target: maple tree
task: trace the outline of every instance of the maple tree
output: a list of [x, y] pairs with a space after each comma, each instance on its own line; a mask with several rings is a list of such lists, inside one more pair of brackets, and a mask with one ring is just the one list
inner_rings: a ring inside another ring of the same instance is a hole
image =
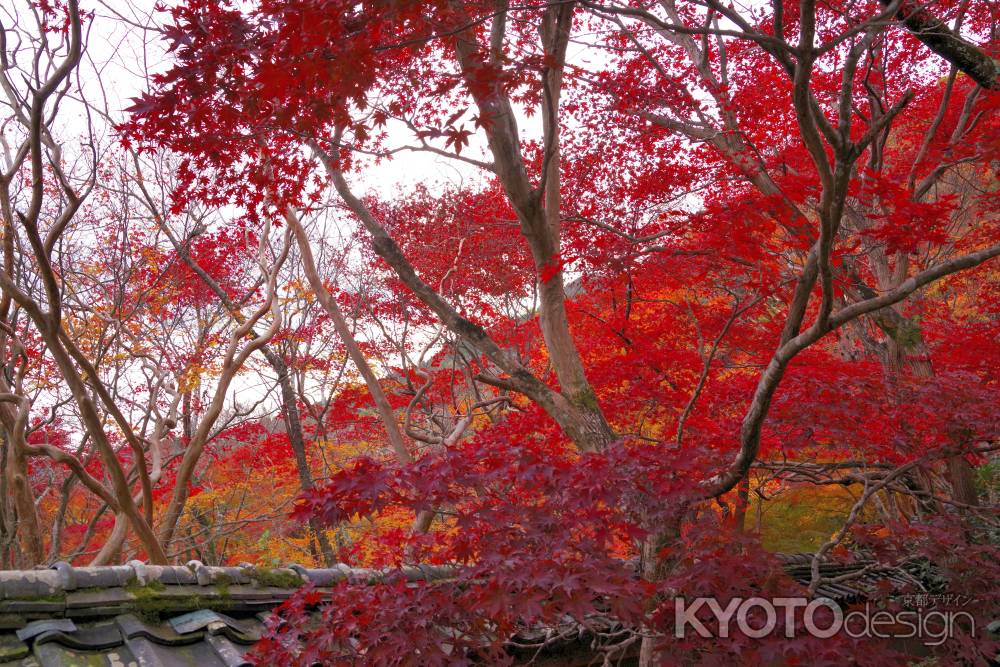
[[[0, 184], [5, 230], [1, 343], [8, 355], [0, 389], [5, 465], [4, 545], [20, 544], [21, 565], [90, 553], [98, 564], [132, 553], [156, 560], [349, 562], [392, 570], [405, 562], [447, 565], [444, 581], [303, 592], [280, 611], [255, 653], [259, 664], [495, 664], [548, 645], [510, 645], [518, 628], [575, 622], [609, 663], [636, 654], [640, 664], [840, 664], [846, 650], [861, 664], [908, 661], [892, 643], [803, 637], [673, 638], [675, 596], [815, 595], [821, 558], [875, 556], [885, 565], [929, 564], [946, 590], [976, 598], [969, 610], [985, 626], [1000, 602], [974, 582], [998, 578], [996, 496], [982, 482], [1000, 444], [997, 159], [1000, 127], [995, 9], [984, 1], [723, 4], [714, 0], [591, 2], [257, 0], [249, 3], [184, 0], [156, 14], [170, 63], [114, 122], [118, 146], [84, 147], [91, 157], [66, 163], [58, 137], [58, 104], [80, 63], [86, 13], [71, 1], [37, 4], [36, 41], [17, 42], [51, 64], [20, 89], [5, 40], [3, 86], [15, 135]], [[446, 185], [428, 178], [393, 193], [367, 189], [386, 166], [422, 155], [453, 165], [462, 178]], [[818, 554], [805, 588], [786, 577], [766, 547], [791, 543]], [[994, 647], [966, 627], [957, 640], [931, 648], [944, 661], [984, 661]], [[267, 386], [255, 404], [234, 402], [241, 382]], [[54, 52], [38, 34], [63, 41]]]

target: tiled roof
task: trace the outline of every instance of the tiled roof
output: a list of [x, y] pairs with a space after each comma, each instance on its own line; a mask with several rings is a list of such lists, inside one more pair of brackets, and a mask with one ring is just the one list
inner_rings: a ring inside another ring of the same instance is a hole
[[122, 566], [75, 567], [59, 562], [51, 568], [27, 571], [0, 571], [0, 667], [60, 667], [100, 665], [110, 667], [230, 667], [247, 664], [242, 655], [259, 637], [266, 614], [308, 581], [323, 589], [344, 581], [360, 584], [376, 583], [389, 577], [404, 577], [409, 581], [438, 579], [448, 576], [448, 568], [432, 566], [407, 567], [391, 573], [345, 566], [320, 569], [301, 568], [209, 567], [195, 560], [184, 566], [156, 566], [134, 561]]
[[[362, 586], [400, 577], [410, 581], [447, 579], [453, 570], [443, 566], [413, 566], [386, 572], [342, 565], [333, 568], [311, 569], [298, 566], [268, 570], [247, 565], [238, 567], [208, 567], [195, 560], [184, 566], [156, 566], [134, 561], [122, 566], [76, 567], [61, 562], [48, 569], [25, 571], [0, 571], [0, 667], [68, 667], [72, 666], [141, 667], [231, 667], [247, 664], [243, 654], [260, 637], [267, 614], [307, 582], [323, 590], [344, 581]], [[818, 587], [817, 594], [849, 603], [861, 599], [879, 583], [887, 580], [896, 588], [921, 587], [918, 581], [905, 572], [861, 560], [850, 565], [822, 562], [820, 575], [838, 580]], [[810, 554], [778, 555], [788, 573], [802, 584], [808, 584], [812, 558]], [[519, 646], [535, 644], [556, 632], [551, 628], [531, 628], [511, 639], [511, 650], [517, 655]], [[565, 635], [566, 641], [544, 642], [561, 651], [585, 638], [559, 627], [557, 635]]]
[[69, 618], [33, 621], [13, 633], [0, 633], [0, 664], [4, 667], [87, 667], [100, 665], [110, 667], [145, 667], [150, 666], [173, 667], [241, 667], [249, 664], [244, 658], [244, 652], [259, 638], [263, 627], [260, 619], [235, 619], [208, 609], [171, 617], [167, 622], [154, 622], [132, 614], [123, 614], [102, 622], [77, 622]]
[[[839, 602], [857, 602], [874, 593], [877, 587], [888, 583], [892, 590], [912, 592], [924, 591], [924, 585], [915, 577], [904, 569], [880, 565], [875, 560], [860, 559], [846, 564], [828, 560], [820, 562], [819, 573], [823, 582], [816, 589], [816, 596], [829, 598]], [[775, 554], [788, 574], [799, 583], [808, 586], [811, 580], [811, 573], [813, 554]]]

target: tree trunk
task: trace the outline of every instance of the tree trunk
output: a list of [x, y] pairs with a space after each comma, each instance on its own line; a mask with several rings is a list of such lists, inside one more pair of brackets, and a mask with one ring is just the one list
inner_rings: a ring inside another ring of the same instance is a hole
[[28, 480], [26, 461], [24, 457], [15, 453], [8, 460], [4, 473], [7, 478], [8, 493], [13, 497], [16, 520], [14, 525], [21, 551], [21, 567], [32, 567], [43, 564], [45, 556], [43, 539], [31, 489]]
[[[287, 434], [295, 458], [301, 489], [307, 491], [313, 488], [314, 484], [306, 452], [305, 443], [300, 414], [287, 365], [279, 354], [267, 344], [261, 350], [277, 375], [282, 399], [282, 409], [285, 419]], [[310, 547], [313, 551], [313, 556], [320, 559], [329, 567], [335, 563], [334, 551], [321, 525], [315, 517], [310, 517], [309, 526], [313, 534], [314, 540], [310, 540]], [[316, 549], [317, 543], [319, 548], [317, 554]]]
[[[678, 516], [675, 523], [665, 527], [662, 531], [649, 537], [642, 545], [642, 578], [648, 581], [660, 581], [670, 573], [676, 559], [676, 555], [671, 555], [666, 558], [660, 558], [661, 552], [676, 543], [681, 538], [681, 517]], [[639, 667], [655, 667], [661, 663], [657, 660], [656, 643], [660, 640], [654, 636], [642, 637], [642, 642], [639, 647]], [[647, 611], [651, 613], [661, 601], [660, 596], [656, 595], [649, 602]]]
[[[682, 524], [687, 508], [683, 506], [672, 519], [659, 532], [649, 536], [643, 543], [641, 554], [641, 574], [644, 579], [651, 582], [661, 581], [669, 574], [676, 563], [677, 555], [671, 554], [661, 558], [662, 552], [680, 541]], [[654, 667], [659, 664], [655, 648], [658, 638], [646, 635], [641, 641], [638, 667]], [[661, 597], [657, 595], [648, 602], [647, 611], [652, 612], [661, 601]]]
[[737, 494], [733, 522], [736, 530], [741, 533], [745, 531], [746, 514], [749, 503], [749, 474], [739, 484], [737, 488]]
[[[314, 485], [306, 454], [305, 442], [301, 422], [301, 418], [287, 365], [279, 354], [273, 350], [270, 344], [265, 343], [260, 350], [277, 376], [282, 398], [282, 409], [285, 419], [289, 442], [294, 454], [300, 482], [300, 488], [304, 491], [312, 489]], [[168, 234], [175, 249], [185, 262], [217, 296], [230, 314], [237, 322], [242, 324], [243, 320], [239, 310], [225, 291], [192, 257], [185, 246], [177, 242], [172, 235]], [[333, 549], [318, 523], [315, 519], [310, 519], [309, 524], [314, 534], [315, 542], [310, 541], [310, 547], [317, 560], [320, 554], [327, 565], [332, 565], [335, 560]], [[184, 433], [189, 442], [192, 438], [194, 430], [192, 423], [190, 392], [184, 394], [182, 416]], [[165, 226], [160, 226], [166, 232]]]
[[296, 214], [290, 210], [286, 210], [285, 217], [294, 234], [300, 250], [303, 268], [309, 283], [320, 304], [332, 319], [336, 332], [344, 344], [350, 358], [361, 375], [374, 402], [386, 432], [391, 447], [400, 463], [409, 463], [413, 460], [397, 423], [394, 412], [382, 388], [359, 346], [337, 302], [326, 288], [318, 271], [307, 236]]
[[[922, 335], [919, 323], [911, 319], [906, 318], [890, 307], [878, 319], [879, 326], [888, 336], [884, 363], [890, 373], [896, 374], [903, 369], [908, 369], [917, 377], [927, 379], [934, 377], [934, 370], [930, 360], [930, 354]], [[974, 483], [974, 470], [963, 455], [948, 457], [947, 463], [948, 475], [952, 490], [952, 496], [955, 501], [965, 505], [978, 506], [979, 502]]]

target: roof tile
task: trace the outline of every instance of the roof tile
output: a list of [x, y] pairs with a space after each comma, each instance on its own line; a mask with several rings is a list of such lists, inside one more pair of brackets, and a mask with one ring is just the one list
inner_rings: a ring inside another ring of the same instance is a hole
[[46, 619], [29, 623], [24, 627], [16, 631], [16, 636], [20, 641], [25, 641], [47, 632], [54, 631], [73, 632], [77, 629], [75, 623], [70, 619]]

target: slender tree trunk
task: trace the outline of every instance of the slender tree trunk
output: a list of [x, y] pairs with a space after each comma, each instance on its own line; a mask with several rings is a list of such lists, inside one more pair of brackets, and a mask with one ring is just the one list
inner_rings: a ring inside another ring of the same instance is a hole
[[[929, 379], [935, 375], [928, 348], [923, 338], [919, 323], [903, 316], [893, 309], [887, 309], [879, 321], [881, 327], [888, 337], [884, 363], [890, 373], [896, 376], [902, 369], [909, 369], [916, 378]], [[948, 476], [952, 489], [952, 496], [954, 500], [965, 505], [978, 506], [979, 502], [974, 482], [974, 470], [963, 455], [956, 455], [948, 458], [947, 463]]]
[[[543, 15], [541, 37], [547, 63], [543, 76], [543, 91], [542, 110], [544, 158], [542, 210], [538, 211], [535, 207], [522, 207], [522, 232], [528, 240], [539, 278], [540, 327], [563, 394], [573, 406], [579, 410], [586, 425], [586, 439], [592, 449], [599, 450], [617, 439], [599, 406], [596, 395], [588, 379], [568, 321], [561, 251], [561, 154], [559, 113], [565, 54], [571, 31], [573, 3], [549, 6]], [[535, 221], [528, 219], [536, 214], [540, 219]]]
[[745, 531], [746, 514], [749, 504], [749, 474], [739, 484], [737, 488], [737, 496], [735, 506], [734, 519], [734, 525], [737, 531], [741, 533]]
[[44, 562], [45, 556], [43, 539], [33, 496], [28, 479], [26, 460], [23, 455], [13, 452], [8, 458], [4, 473], [7, 479], [8, 493], [13, 497], [16, 520], [14, 524], [21, 551], [22, 566], [34, 567]]
[[[220, 415], [228, 389], [238, 371], [250, 355], [268, 343], [280, 327], [281, 317], [276, 305], [276, 284], [277, 274], [289, 251], [289, 239], [286, 238], [283, 249], [269, 270], [266, 299], [253, 315], [238, 326], [230, 338], [213, 398], [199, 422], [176, 470], [176, 482], [171, 499], [161, 521], [159, 536], [164, 547], [168, 547], [180, 520], [189, 494], [188, 484], [192, 478], [211, 433], [211, 429]], [[255, 332], [254, 327], [267, 311], [271, 313], [272, 321], [264, 332]], [[240, 349], [239, 344], [245, 337], [253, 338]]]
[[[285, 419], [287, 434], [295, 458], [301, 490], [307, 491], [315, 487], [306, 453], [305, 443], [300, 414], [287, 365], [279, 354], [269, 345], [264, 345], [262, 352], [277, 375], [282, 398], [282, 409]], [[308, 523], [315, 539], [310, 541], [310, 547], [317, 560], [321, 557], [323, 562], [329, 567], [335, 563], [334, 551], [321, 525], [315, 517], [311, 517]], [[316, 553], [317, 544], [319, 548]]]
[[13, 497], [14, 521], [11, 527], [21, 547], [21, 559], [31, 566], [40, 565], [44, 560], [44, 542], [35, 504], [34, 495], [30, 485], [26, 451], [25, 431], [29, 419], [30, 401], [20, 394], [20, 388], [12, 392], [5, 378], [0, 378], [0, 388], [3, 392], [5, 401], [0, 402], [0, 433], [3, 437], [6, 459], [3, 473], [6, 483], [6, 490]]
[[302, 265], [310, 285], [320, 304], [332, 319], [336, 332], [344, 344], [350, 358], [361, 375], [372, 398], [386, 431], [390, 446], [401, 463], [410, 463], [413, 459], [405, 442], [391, 406], [378, 380], [363, 354], [343, 313], [336, 301], [324, 285], [315, 263], [309, 241], [297, 215], [289, 209], [284, 215], [296, 238], [302, 257]]
[[12, 546], [16, 538], [15, 510], [11, 501], [9, 490], [9, 481], [6, 473], [8, 466], [10, 444], [7, 440], [3, 438], [0, 442], [0, 569], [13, 569], [12, 556]]
[[[641, 574], [646, 581], [655, 582], [661, 581], [669, 574], [676, 563], [677, 553], [669, 553], [665, 558], [661, 556], [665, 549], [669, 549], [678, 543], [681, 537], [681, 528], [687, 507], [682, 507], [668, 524], [662, 527], [659, 532], [649, 536], [642, 546], [641, 557]], [[661, 639], [647, 635], [641, 641], [638, 667], [655, 667], [659, 664], [657, 659], [656, 644]], [[649, 601], [647, 610], [651, 613], [662, 600], [660, 596], [655, 596]]]
[[[494, 171], [515, 211], [535, 265], [538, 287], [541, 329], [551, 363], [560, 384], [560, 405], [525, 392], [559, 422], [564, 432], [582, 451], [600, 451], [617, 439], [601, 409], [595, 393], [588, 380], [568, 322], [563, 277], [560, 234], [561, 222], [560, 164], [561, 160], [559, 110], [565, 55], [570, 36], [574, 2], [546, 6], [542, 21], [540, 38], [545, 54], [545, 63], [542, 75], [543, 167], [540, 184], [536, 187], [531, 181], [522, 153], [516, 117], [510, 98], [499, 82], [490, 87], [480, 85], [483, 66], [496, 63], [499, 48], [485, 49], [472, 30], [456, 35], [456, 54], [469, 90], [486, 125], [488, 145], [494, 159]], [[503, 43], [505, 22], [499, 18], [492, 25], [491, 46]], [[457, 11], [463, 11], [461, 3], [452, 2]]]
[[[361, 375], [375, 404], [390, 444], [399, 462], [405, 464], [413, 461], [392, 408], [378, 380], [358, 344], [348, 323], [335, 299], [326, 288], [315, 264], [308, 238], [295, 212], [289, 209], [285, 213], [285, 217], [296, 238], [302, 257], [302, 265], [314, 294], [333, 321], [335, 329], [344, 344], [350, 358]], [[429, 511], [421, 511], [417, 515], [413, 525], [414, 532], [428, 532], [435, 514]]]
[[128, 522], [124, 514], [118, 513], [115, 517], [115, 521], [111, 532], [89, 564], [92, 567], [108, 565], [112, 563], [116, 554], [120, 551], [124, 543], [127, 532]]
[[47, 562], [53, 562], [57, 561], [62, 550], [65, 524], [73, 489], [77, 481], [76, 477], [70, 476], [62, 483], [60, 491], [60, 503], [50, 531], [50, 541], [48, 551]]

